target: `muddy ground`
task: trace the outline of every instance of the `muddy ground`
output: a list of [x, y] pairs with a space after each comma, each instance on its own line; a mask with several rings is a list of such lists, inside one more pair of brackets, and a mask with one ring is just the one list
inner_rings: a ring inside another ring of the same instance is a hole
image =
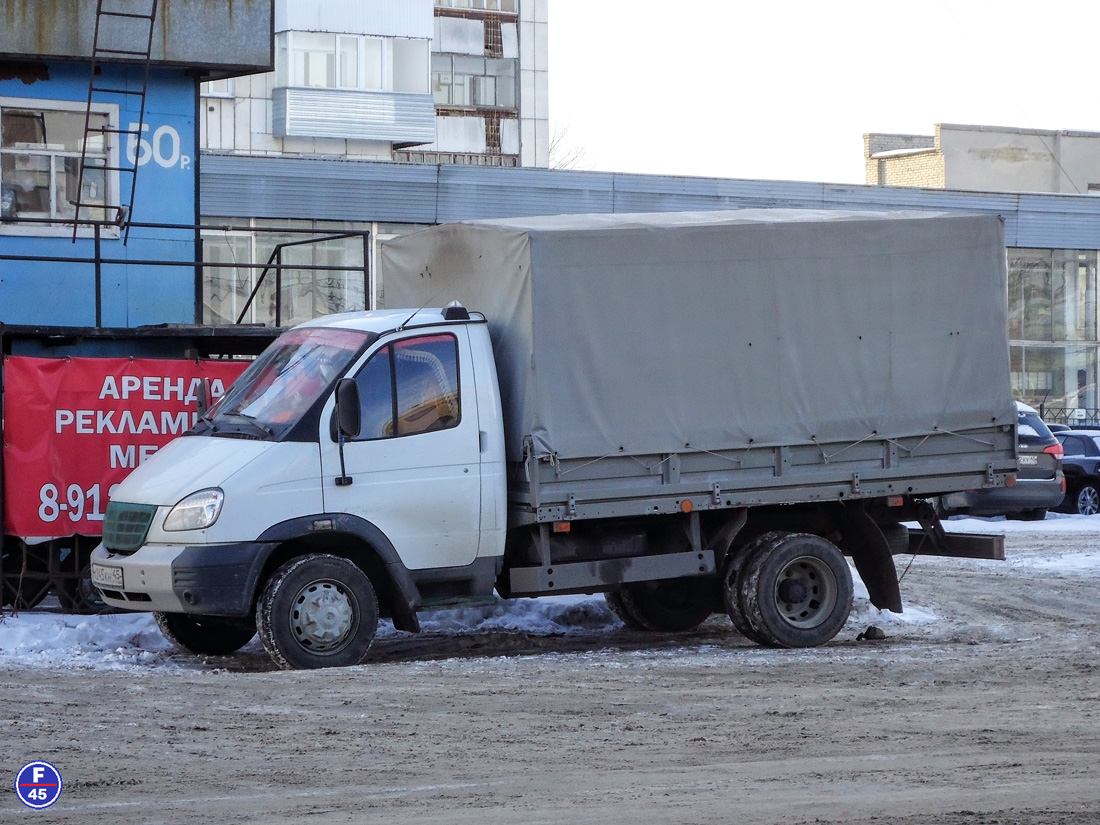
[[937, 619], [889, 625], [886, 641], [857, 641], [854, 623], [826, 648], [794, 651], [762, 650], [736, 635], [726, 619], [714, 617], [699, 632], [672, 638], [621, 629], [545, 638], [507, 632], [391, 639], [379, 644], [372, 663], [344, 670], [289, 672], [274, 671], [260, 653], [144, 669], [5, 668], [0, 682], [5, 784], [25, 762], [44, 758], [58, 767], [66, 783], [60, 802], [44, 812], [26, 809], [9, 790], [0, 801], [0, 822], [108, 823], [538, 823], [629, 822], [782, 825], [1086, 825], [1100, 824], [1100, 578], [1094, 570], [1043, 569], [1042, 560], [1072, 550], [1095, 551], [1100, 535], [1008, 534], [1008, 563], [916, 559], [901, 584], [907, 602]]

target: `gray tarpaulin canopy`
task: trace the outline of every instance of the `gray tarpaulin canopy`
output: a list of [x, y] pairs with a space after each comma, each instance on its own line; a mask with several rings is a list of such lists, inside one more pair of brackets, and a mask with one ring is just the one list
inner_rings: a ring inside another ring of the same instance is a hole
[[538, 453], [574, 458], [831, 442], [955, 432], [1015, 421], [1009, 376], [1003, 225], [995, 216], [920, 212], [867, 213], [806, 210], [743, 210], [722, 212], [574, 215], [440, 225], [382, 243], [382, 269], [387, 307], [441, 306], [455, 299], [488, 318], [502, 391], [509, 460], [522, 458], [522, 439], [530, 434]]

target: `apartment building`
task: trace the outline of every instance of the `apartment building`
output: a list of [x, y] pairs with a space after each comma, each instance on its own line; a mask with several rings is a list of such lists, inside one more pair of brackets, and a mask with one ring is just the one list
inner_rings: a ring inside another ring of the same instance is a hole
[[545, 0], [275, 0], [275, 71], [264, 74], [203, 83], [200, 134], [202, 150], [215, 153], [333, 157], [380, 161], [547, 167], [549, 155], [547, 84], [547, 12]]

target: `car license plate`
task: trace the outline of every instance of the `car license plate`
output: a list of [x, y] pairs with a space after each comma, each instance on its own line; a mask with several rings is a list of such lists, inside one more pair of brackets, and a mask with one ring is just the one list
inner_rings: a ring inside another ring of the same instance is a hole
[[98, 565], [91, 565], [91, 579], [94, 584], [101, 587], [120, 590], [123, 589], [123, 569], [116, 567], [110, 567]]
[[1025, 466], [1036, 466], [1038, 463], [1038, 456], [1036, 455], [1022, 454], [1018, 456], [1018, 465], [1022, 467]]

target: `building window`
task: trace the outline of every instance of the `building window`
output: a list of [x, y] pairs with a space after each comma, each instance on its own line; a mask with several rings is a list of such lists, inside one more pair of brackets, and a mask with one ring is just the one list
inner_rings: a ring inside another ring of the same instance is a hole
[[392, 69], [392, 91], [401, 93], [428, 94], [428, 70], [430, 63], [430, 41], [404, 38], [395, 38], [388, 41], [391, 53]]
[[1097, 341], [1097, 253], [1093, 251], [1067, 250], [1010, 249], [1008, 261], [1009, 279], [1009, 337], [1015, 340], [1045, 342]]
[[426, 94], [430, 44], [427, 39], [391, 38], [309, 32], [285, 32], [277, 36], [277, 85], [310, 88], [349, 89]]
[[516, 59], [486, 58], [461, 55], [432, 54], [432, 90], [435, 104], [446, 106], [516, 109]]
[[1097, 277], [1098, 252], [1094, 250], [1008, 249], [1009, 336], [1011, 340], [1012, 384], [1018, 398], [1044, 410], [1048, 421], [1062, 421], [1083, 408], [1093, 414], [1100, 402], [1097, 391], [1097, 361], [1100, 350], [1098, 334]]
[[[0, 98], [0, 219], [6, 222], [23, 220], [48, 221], [72, 221], [75, 215], [81, 156], [85, 140], [85, 104], [52, 102], [47, 105], [41, 100]], [[117, 204], [115, 176], [107, 172], [108, 167], [116, 166], [105, 129], [117, 128], [117, 106], [94, 106], [88, 122], [89, 133], [83, 180], [82, 204], [90, 207], [81, 218], [106, 219], [107, 207]]]
[[306, 87], [332, 88], [336, 86], [336, 36], [331, 34], [311, 33], [295, 33], [293, 36], [291, 54], [292, 64], [291, 85]]
[[436, 0], [435, 5], [442, 8], [467, 9], [476, 10], [499, 11], [513, 13], [517, 12], [518, 0]]
[[234, 97], [235, 93], [233, 78], [225, 78], [223, 79], [207, 81], [201, 84], [201, 95], [204, 97], [229, 98]]

